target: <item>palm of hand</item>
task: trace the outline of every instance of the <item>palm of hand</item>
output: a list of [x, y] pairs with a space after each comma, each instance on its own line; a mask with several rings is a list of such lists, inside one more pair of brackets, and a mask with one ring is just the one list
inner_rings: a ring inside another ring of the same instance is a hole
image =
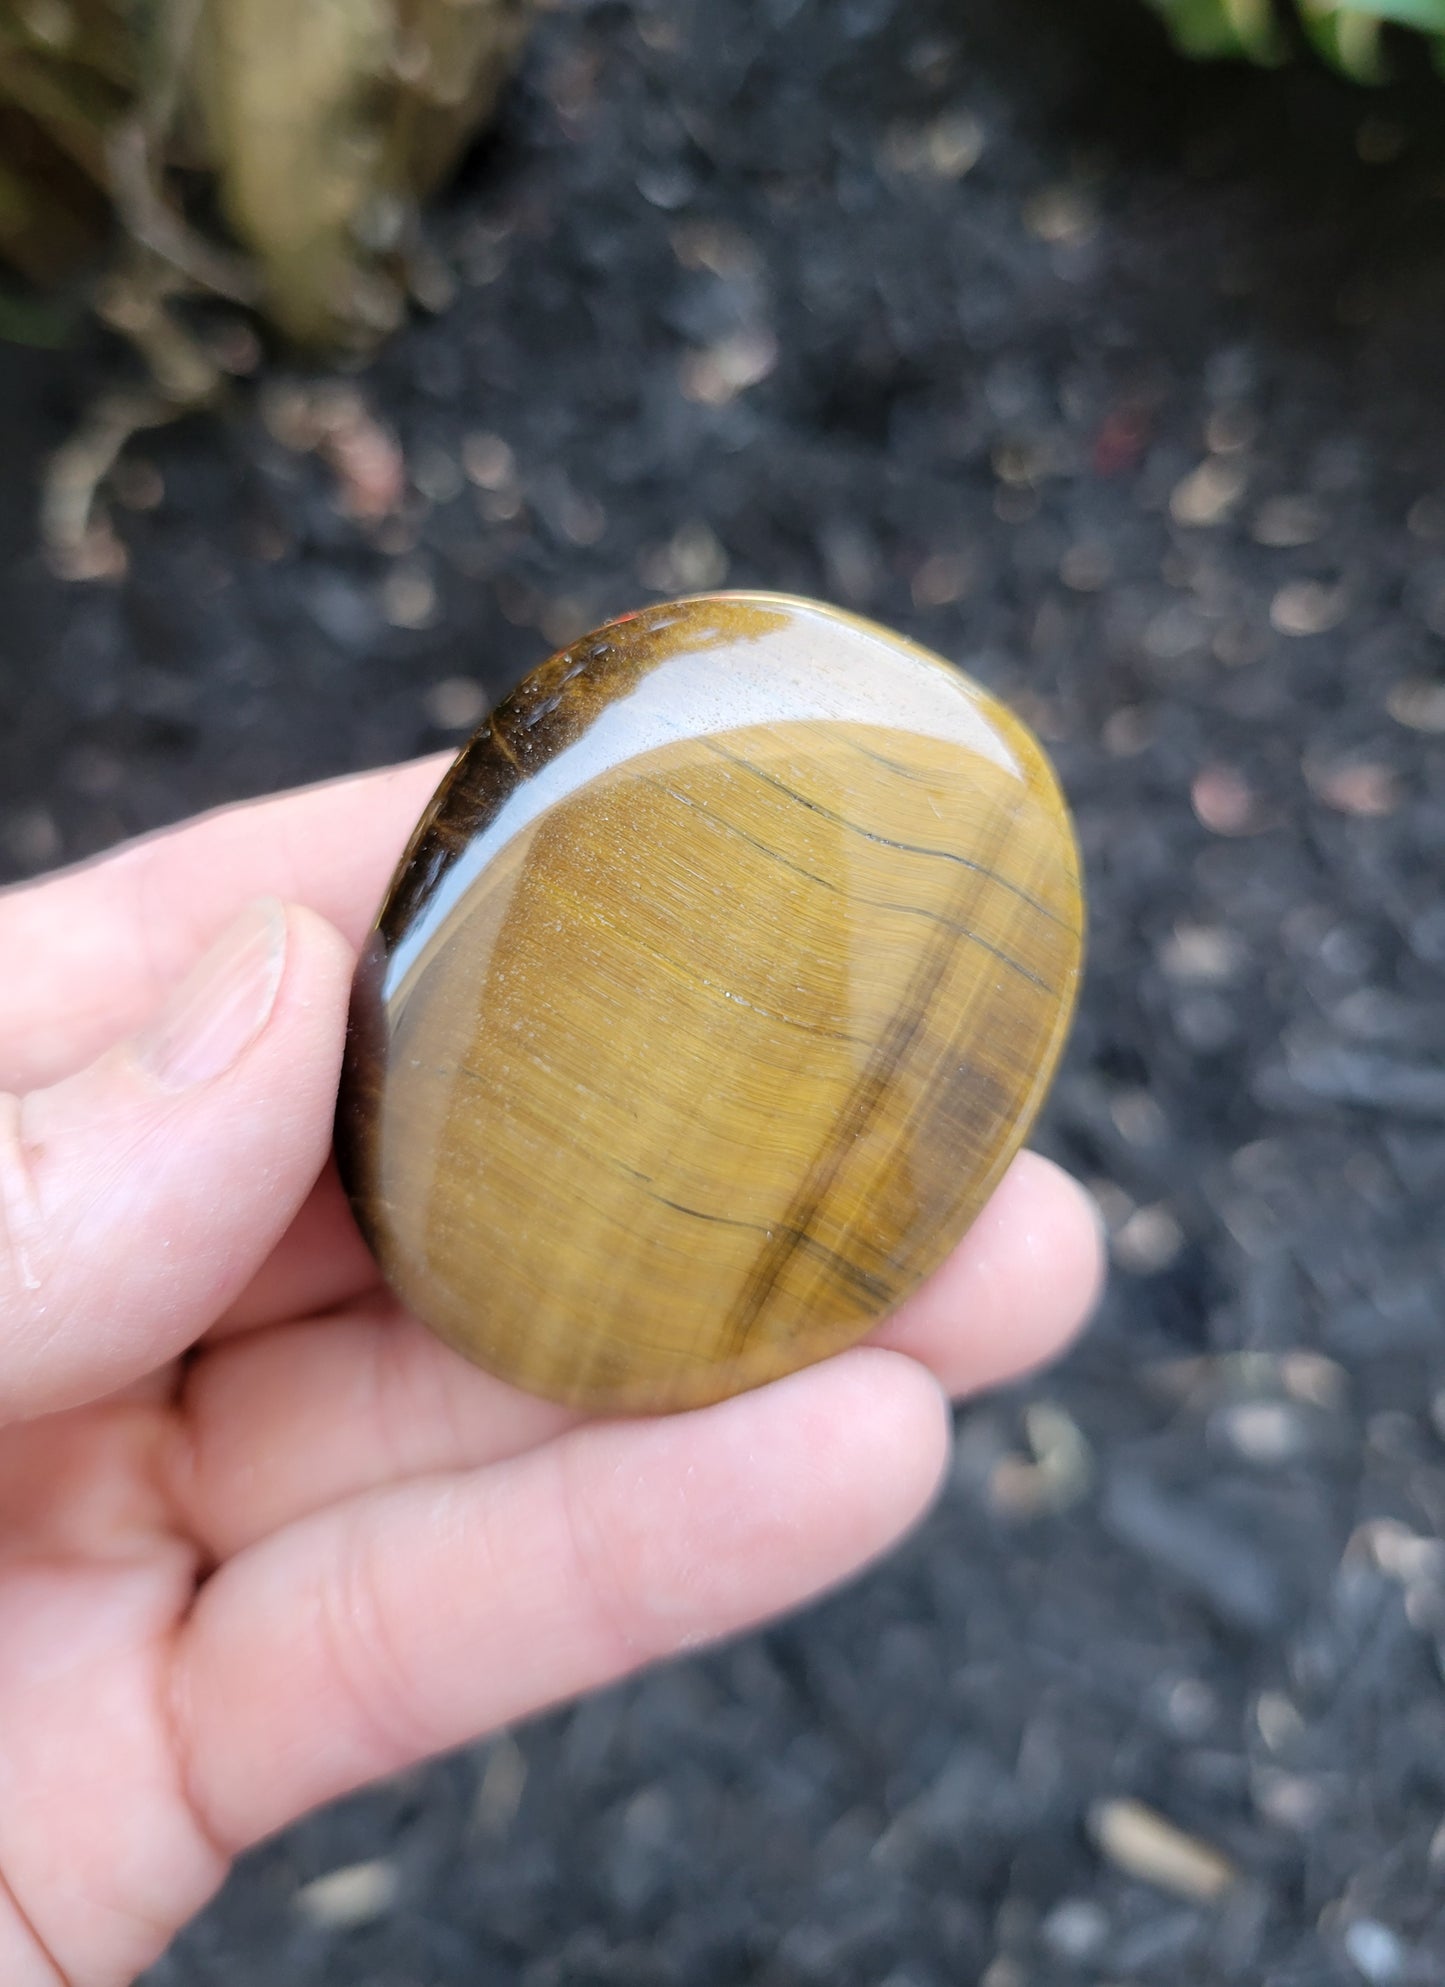
[[[947, 1450], [943, 1390], [961, 1393], [1010, 1375], [1057, 1348], [1087, 1309], [1098, 1280], [1097, 1234], [1077, 1190], [1043, 1161], [1022, 1159], [956, 1257], [864, 1348], [742, 1399], [667, 1421], [589, 1425], [472, 1370], [401, 1314], [378, 1286], [325, 1157], [353, 945], [436, 768], [415, 767], [221, 816], [0, 902], [0, 957], [28, 962], [0, 992], [0, 1070], [22, 1100], [0, 1114], [0, 1974], [7, 1987], [122, 1987], [208, 1898], [237, 1851], [320, 1801], [649, 1661], [762, 1618], [829, 1585], [883, 1548], [927, 1505]], [[180, 1092], [155, 1086], [119, 1041], [233, 910], [264, 890], [315, 909], [290, 911], [273, 1007], [232, 1068]]]

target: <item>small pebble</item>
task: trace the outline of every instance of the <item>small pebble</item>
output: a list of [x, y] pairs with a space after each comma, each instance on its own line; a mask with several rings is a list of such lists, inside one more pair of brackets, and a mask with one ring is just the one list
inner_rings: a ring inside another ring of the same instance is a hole
[[1044, 1945], [1058, 1957], [1076, 1964], [1086, 1962], [1095, 1956], [1107, 1941], [1110, 1929], [1109, 1916], [1102, 1906], [1091, 1900], [1080, 1898], [1063, 1899], [1051, 1910], [1039, 1930]]
[[1274, 1468], [1303, 1454], [1308, 1444], [1297, 1413], [1285, 1401], [1238, 1401], [1221, 1412], [1218, 1421], [1218, 1432], [1237, 1454], [1266, 1468]]
[[971, 574], [968, 560], [960, 554], [934, 554], [924, 561], [911, 581], [911, 593], [915, 605], [922, 608], [950, 605], [964, 597], [968, 590]]
[[1329, 1803], [1327, 1792], [1320, 1782], [1309, 1777], [1272, 1768], [1261, 1768], [1253, 1775], [1253, 1794], [1255, 1805], [1262, 1817], [1274, 1826], [1302, 1833], [1318, 1825], [1328, 1809]]
[[468, 480], [478, 487], [491, 492], [503, 491], [515, 482], [517, 473], [516, 459], [510, 446], [500, 437], [492, 433], [480, 432], [467, 436], [462, 445], [461, 466]]
[[1315, 581], [1296, 581], [1279, 588], [1270, 605], [1270, 624], [1277, 632], [1292, 637], [1307, 637], [1331, 631], [1345, 621], [1349, 608], [1348, 596], [1342, 587], [1332, 587]]
[[976, 165], [984, 150], [986, 139], [982, 123], [967, 110], [947, 113], [932, 123], [901, 123], [888, 130], [878, 148], [878, 162], [885, 171], [948, 180], [960, 180]]
[[1281, 1383], [1291, 1398], [1327, 1411], [1341, 1411], [1346, 1404], [1349, 1388], [1349, 1376], [1337, 1362], [1309, 1349], [1296, 1349], [1281, 1354], [1278, 1364]]
[[979, 1978], [979, 1987], [1029, 1987], [1028, 1979], [1021, 1966], [1008, 1956], [999, 1956], [991, 1962]]
[[1216, 834], [1231, 836], [1250, 834], [1259, 824], [1260, 812], [1257, 797], [1248, 782], [1236, 769], [1221, 764], [1203, 768], [1192, 783], [1190, 795], [1195, 814], [1203, 826]]
[[1132, 1090], [1118, 1093], [1110, 1102], [1110, 1116], [1121, 1135], [1131, 1145], [1148, 1148], [1163, 1145], [1168, 1135], [1168, 1123], [1156, 1100], [1145, 1090]]
[[1297, 1741], [1304, 1733], [1304, 1722], [1296, 1705], [1283, 1691], [1265, 1690], [1260, 1692], [1255, 1705], [1255, 1722], [1266, 1745], [1274, 1752]]
[[453, 500], [463, 489], [466, 479], [458, 462], [444, 449], [433, 447], [425, 450], [414, 460], [411, 471], [412, 481], [419, 493], [433, 503], [444, 504]]
[[1247, 1461], [1262, 1467], [1277, 1467], [1300, 1458], [1309, 1449], [1308, 1436], [1298, 1410], [1286, 1402], [1257, 1400], [1236, 1402], [1221, 1411], [1218, 1424], [1221, 1435], [1237, 1453]]
[[1238, 453], [1250, 447], [1258, 437], [1259, 421], [1252, 409], [1239, 403], [1221, 405], [1211, 411], [1205, 426], [1205, 439], [1210, 452], [1216, 455], [1226, 455]]
[[434, 581], [420, 567], [400, 565], [389, 574], [383, 584], [381, 596], [382, 612], [388, 623], [395, 627], [410, 630], [422, 630], [433, 623], [439, 609]]
[[[1381, 1518], [1370, 1521], [1358, 1528], [1351, 1543], [1363, 1545], [1381, 1571], [1405, 1585], [1427, 1582], [1445, 1582], [1445, 1541], [1417, 1533], [1397, 1519]], [[1371, 1417], [1371, 1431], [1382, 1417]], [[1413, 1431], [1413, 1423], [1405, 1416], [1408, 1427]]]
[[1375, 1919], [1358, 1919], [1349, 1926], [1344, 1935], [1345, 1951], [1358, 1972], [1375, 1987], [1386, 1987], [1401, 1977], [1405, 1964], [1405, 1949], [1399, 1937], [1388, 1927]]
[[741, 393], [765, 380], [776, 368], [780, 355], [777, 339], [769, 328], [761, 324], [743, 329], [713, 345], [685, 356], [680, 367], [679, 381], [684, 397], [696, 404], [718, 408], [724, 407]]
[[681, 525], [666, 546], [643, 556], [638, 562], [639, 575], [646, 585], [661, 593], [705, 591], [721, 585], [726, 578], [729, 562], [727, 552], [709, 525], [703, 520], [694, 520]]
[[1159, 956], [1161, 968], [1169, 978], [1199, 984], [1226, 984], [1237, 977], [1246, 960], [1245, 948], [1238, 934], [1223, 927], [1179, 924], [1161, 948]]
[[585, 548], [597, 544], [606, 532], [607, 514], [603, 506], [595, 499], [582, 493], [568, 490], [558, 506], [558, 523], [563, 534], [572, 544]]
[[[342, 388], [321, 390], [311, 399], [310, 414], [314, 427], [314, 444], [337, 476], [337, 504], [344, 514], [364, 522], [377, 522], [392, 515], [400, 507], [405, 491], [406, 467], [400, 446], [393, 432], [373, 415], [358, 393]], [[299, 426], [292, 447], [304, 440], [305, 430]]]
[[1032, 1518], [1048, 1512], [1061, 1512], [1079, 1501], [1087, 1489], [1093, 1473], [1092, 1455], [1087, 1439], [1067, 1411], [1045, 1400], [1031, 1403], [1024, 1411], [1024, 1425], [1031, 1455], [1027, 1458], [1012, 1452], [1001, 1457], [990, 1472], [988, 1487], [990, 1503], [1001, 1515], [1013, 1518]]
[[966, 175], [983, 155], [986, 139], [984, 127], [978, 118], [965, 109], [944, 114], [927, 128], [925, 154], [929, 169], [940, 179], [957, 180]]
[[439, 729], [455, 731], [470, 731], [480, 724], [487, 711], [488, 699], [483, 686], [471, 677], [451, 677], [433, 684], [426, 692], [423, 701], [428, 718]]
[[1214, 1724], [1219, 1714], [1219, 1701], [1215, 1692], [1203, 1679], [1187, 1677], [1179, 1679], [1169, 1687], [1165, 1701], [1166, 1715], [1172, 1728], [1182, 1737], [1193, 1740], [1204, 1736]]
[[1160, 1203], [1139, 1208], [1128, 1217], [1112, 1238], [1112, 1253], [1118, 1266], [1131, 1274], [1142, 1275], [1157, 1274], [1175, 1259], [1183, 1245], [1184, 1235], [1178, 1221], [1167, 1207]]
[[577, 641], [595, 625], [598, 617], [594, 608], [586, 602], [567, 595], [559, 595], [545, 603], [536, 621], [541, 632], [554, 650], [562, 650]]
[[272, 378], [262, 385], [258, 398], [259, 413], [267, 433], [282, 447], [294, 452], [303, 452], [315, 447], [320, 434], [310, 395], [297, 383]]
[[1445, 733], [1445, 682], [1423, 679], [1410, 679], [1393, 686], [1386, 697], [1386, 709], [1396, 722], [1410, 729], [1431, 734]]
[[1027, 230], [1040, 240], [1054, 246], [1076, 246], [1088, 240], [1098, 229], [1098, 212], [1093, 202], [1081, 188], [1066, 183], [1040, 190], [1025, 203], [1023, 217]]

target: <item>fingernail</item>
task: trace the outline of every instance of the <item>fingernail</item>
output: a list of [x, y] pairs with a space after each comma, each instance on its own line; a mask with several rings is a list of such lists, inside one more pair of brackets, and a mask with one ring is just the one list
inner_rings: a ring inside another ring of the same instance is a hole
[[166, 1089], [179, 1090], [212, 1081], [232, 1067], [263, 1029], [272, 1011], [284, 968], [287, 926], [283, 905], [269, 898], [249, 906], [203, 956], [134, 1045], [138, 1061]]

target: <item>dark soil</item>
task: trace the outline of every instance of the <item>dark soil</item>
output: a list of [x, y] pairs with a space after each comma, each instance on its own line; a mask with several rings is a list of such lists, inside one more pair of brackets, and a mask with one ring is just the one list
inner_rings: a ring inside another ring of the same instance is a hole
[[[153, 1976], [156, 1987], [278, 1981], [396, 1987], [618, 1982], [633, 1987], [1062, 1987], [1065, 1982], [1424, 1983], [1445, 1979], [1445, 1365], [1439, 1208], [1445, 1177], [1445, 99], [1423, 73], [1368, 95], [1307, 67], [1275, 77], [1177, 64], [1140, 10], [1077, 0], [683, 0], [651, 10], [607, 1], [549, 15], [503, 122], [434, 229], [458, 294], [354, 383], [402, 443], [413, 486], [400, 515], [371, 526], [344, 515], [336, 470], [306, 442], [315, 388], [274, 366], [227, 411], [138, 443], [116, 515], [129, 573], [83, 586], [53, 579], [33, 546], [35, 467], [118, 357], [7, 353], [0, 370], [9, 465], [0, 497], [0, 864], [21, 876], [209, 803], [438, 746], [557, 641], [642, 598], [730, 581], [829, 595], [908, 630], [1016, 700], [1050, 741], [1078, 813], [1093, 897], [1091, 977], [1045, 1142], [1098, 1187], [1116, 1237], [1113, 1293], [1090, 1339], [1060, 1372], [963, 1412], [950, 1493], [899, 1557], [801, 1620], [610, 1694], [321, 1816], [254, 1856]], [[1229, 1857], [1242, 1875], [1219, 1904], [1132, 1875], [1098, 1838], [1097, 1804], [1129, 1795]], [[344, 1889], [305, 1886], [359, 1863]]]

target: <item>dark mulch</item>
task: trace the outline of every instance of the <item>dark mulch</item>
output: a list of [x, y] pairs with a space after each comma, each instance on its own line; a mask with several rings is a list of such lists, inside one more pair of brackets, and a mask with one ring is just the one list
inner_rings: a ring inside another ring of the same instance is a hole
[[[377, 530], [339, 514], [334, 471], [294, 443], [306, 409], [276, 383], [138, 447], [118, 525], [131, 561], [123, 583], [61, 585], [31, 550], [32, 466], [111, 359], [7, 354], [0, 375], [11, 461], [0, 498], [0, 862], [21, 875], [206, 803], [433, 747], [555, 642], [639, 598], [731, 580], [827, 594], [907, 628], [1018, 701], [1051, 741], [1078, 812], [1094, 905], [1089, 990], [1046, 1142], [1099, 1187], [1115, 1232], [1117, 1269], [1105, 1316], [1062, 1372], [964, 1412], [949, 1496], [894, 1562], [801, 1620], [605, 1697], [327, 1814], [251, 1858], [154, 1982], [433, 1987], [489, 1982], [1044, 1987], [1070, 1982], [1426, 1983], [1445, 1977], [1445, 1551], [1445, 1374], [1439, 1206], [1445, 1182], [1445, 141], [1428, 78], [1368, 96], [1304, 68], [1283, 78], [1187, 69], [1129, 8], [1036, 0], [693, 0], [649, 10], [608, 2], [549, 16], [498, 135], [436, 227], [459, 281], [455, 308], [401, 337], [361, 385], [401, 438], [415, 486], [402, 517]], [[1243, 1874], [1221, 1906], [1134, 1880], [1093, 1843], [1091, 1809], [1131, 1795], [1229, 1856]], [[299, 1888], [332, 1869], [378, 1861], [342, 1894]]]

